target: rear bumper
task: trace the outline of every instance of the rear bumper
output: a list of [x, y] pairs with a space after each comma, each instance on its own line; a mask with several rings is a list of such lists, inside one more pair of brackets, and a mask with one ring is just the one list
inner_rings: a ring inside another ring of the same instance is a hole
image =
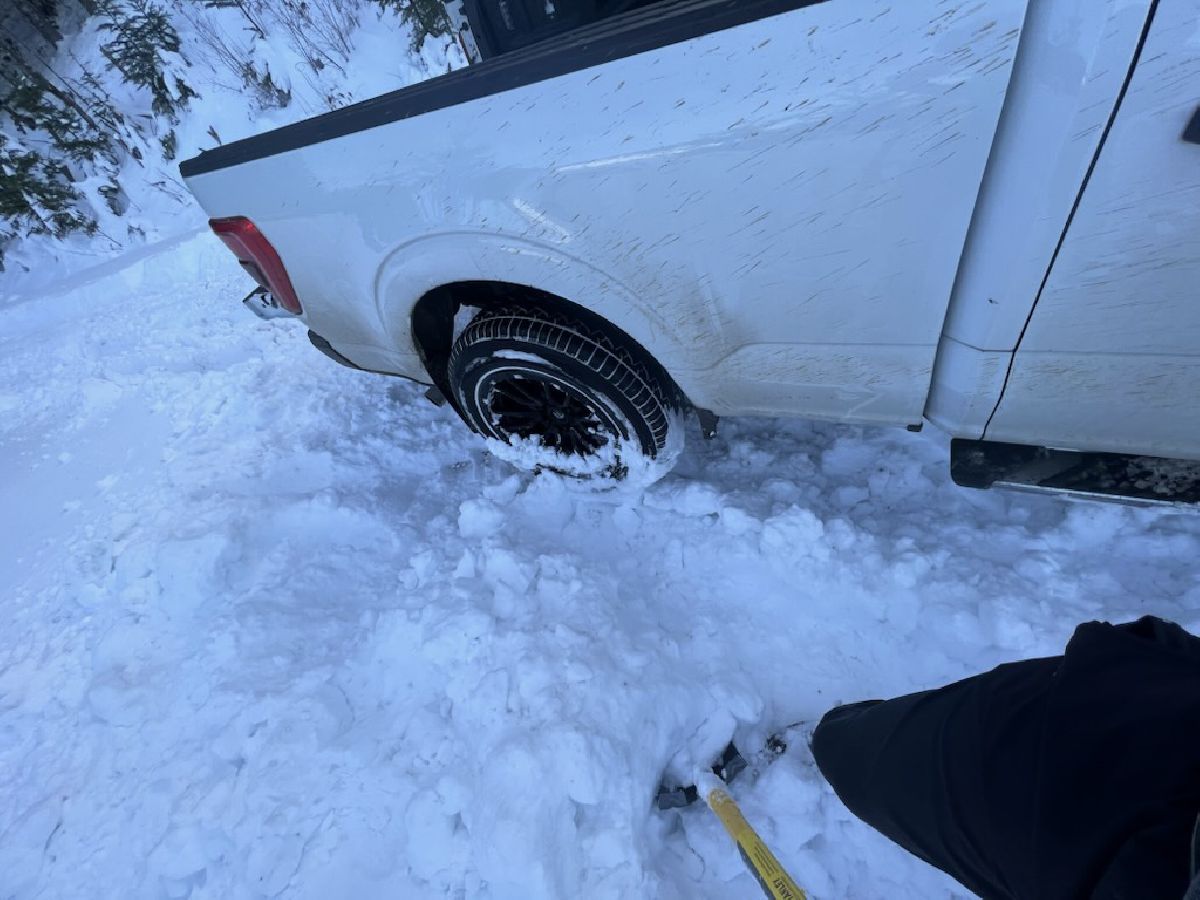
[[[332, 347], [328, 341], [311, 330], [308, 330], [308, 335], [310, 342], [315, 348], [328, 357], [341, 365], [360, 371], [370, 371], [359, 366], [342, 355]], [[382, 374], [392, 374], [390, 373], [379, 373]]]
[[435, 406], [442, 406], [447, 402], [445, 397], [438, 388], [418, 379], [398, 373], [368, 369], [358, 365], [345, 357], [332, 347], [328, 341], [310, 329], [308, 335], [311, 344], [322, 353], [339, 364], [359, 371], [401, 378], [416, 384], [428, 386], [425, 395]]

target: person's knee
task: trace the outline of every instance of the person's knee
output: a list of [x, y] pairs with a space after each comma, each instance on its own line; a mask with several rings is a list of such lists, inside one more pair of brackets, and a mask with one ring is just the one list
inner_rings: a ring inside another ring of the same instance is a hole
[[872, 743], [862, 727], [863, 716], [882, 701], [872, 700], [836, 707], [825, 714], [812, 733], [810, 748], [815, 762], [824, 777], [848, 806], [854, 806], [852, 801], [858, 797], [859, 789], [867, 779], [870, 767], [868, 751]]
[[879, 700], [867, 700], [835, 707], [824, 714], [812, 733], [811, 743], [815, 753], [834, 752], [847, 741], [854, 741], [855, 725], [861, 714], [883, 702]]

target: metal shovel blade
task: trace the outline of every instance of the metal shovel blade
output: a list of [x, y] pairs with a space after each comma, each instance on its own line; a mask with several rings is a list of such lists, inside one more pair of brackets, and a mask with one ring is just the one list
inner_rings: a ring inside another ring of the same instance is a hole
[[[668, 786], [664, 783], [659, 786], [655, 801], [656, 808], [666, 810], [686, 807], [699, 800], [699, 794], [695, 785]], [[748, 763], [732, 742], [730, 742], [710, 770], [725, 782], [729, 783], [748, 767]]]

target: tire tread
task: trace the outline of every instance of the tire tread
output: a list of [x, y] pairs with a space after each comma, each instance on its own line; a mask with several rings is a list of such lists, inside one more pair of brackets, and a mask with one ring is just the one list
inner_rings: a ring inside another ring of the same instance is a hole
[[668, 393], [640, 360], [605, 334], [566, 316], [510, 306], [481, 312], [463, 329], [453, 346], [447, 363], [452, 382], [465, 357], [481, 343], [506, 340], [526, 343], [568, 356], [601, 377], [632, 404], [644, 421], [652, 436], [655, 454], [665, 446], [670, 424], [670, 413], [675, 406]]

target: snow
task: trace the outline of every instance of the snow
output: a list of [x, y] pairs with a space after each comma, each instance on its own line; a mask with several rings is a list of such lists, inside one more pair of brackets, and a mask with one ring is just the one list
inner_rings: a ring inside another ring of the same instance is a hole
[[0, 603], [0, 894], [5, 897], [382, 898], [748, 898], [757, 890], [719, 824], [703, 806], [659, 813], [651, 801], [665, 769], [685, 778], [733, 738], [748, 752], [791, 723], [788, 753], [731, 789], [744, 813], [795, 878], [816, 897], [961, 897], [951, 882], [853, 819], [816, 773], [803, 737], [834, 703], [927, 688], [1016, 658], [1057, 652], [1078, 621], [1155, 613], [1200, 628], [1200, 520], [1185, 513], [960, 490], [946, 480], [946, 440], [933, 435], [772, 420], [727, 421], [711, 443], [692, 433], [675, 471], [643, 490], [583, 492], [555, 477], [517, 474], [412, 384], [340, 368], [312, 350], [297, 322], [260, 321], [239, 308], [247, 279], [217, 241], [199, 233], [143, 251], [40, 293], [8, 296], [0, 309]]
[[[854, 820], [819, 777], [805, 743], [813, 723], [835, 703], [931, 687], [1015, 658], [1058, 652], [1078, 621], [1155, 613], [1200, 628], [1200, 520], [1186, 513], [962, 491], [946, 480], [946, 441], [938, 435], [767, 420], [725, 421], [717, 440], [704, 442], [693, 423], [673, 472], [657, 462], [610, 491], [556, 476], [519, 474], [412, 384], [342, 369], [312, 350], [297, 322], [257, 320], [240, 307], [248, 279], [206, 228], [170, 162], [150, 154], [121, 172], [130, 212], [119, 218], [98, 207], [102, 236], [13, 246], [0, 289], [0, 693], [0, 898], [747, 898], [758, 890], [718, 822], [702, 805], [661, 813], [652, 803], [659, 780], [688, 781], [733, 738], [756, 765], [731, 788], [744, 813], [795, 878], [816, 897], [956, 898], [955, 884]], [[179, 157], [410, 83], [463, 62], [452, 42], [409, 55], [407, 27], [360, 4], [353, 65], [312, 70], [296, 37], [256, 38], [234, 8], [175, 11], [196, 98], [178, 127]], [[216, 50], [221, 42], [293, 95], [285, 109], [255, 103]], [[60, 69], [98, 60], [100, 35], [91, 27], [64, 44]], [[782, 729], [790, 750], [771, 764], [753, 751]], [[499, 456], [523, 462], [528, 448], [499, 446]]]
[[[671, 412], [666, 442], [653, 459], [644, 455], [629, 423], [616, 408], [608, 410], [622, 425], [628, 436], [611, 439], [593, 454], [587, 457], [557, 453], [542, 446], [540, 439], [512, 437], [508, 442], [489, 438], [485, 445], [493, 455], [519, 469], [544, 475], [544, 481], [559, 480], [564, 491], [608, 493], [613, 502], [624, 496], [639, 496], [643, 490], [669, 472], [682, 452], [685, 440], [685, 422], [682, 413]], [[511, 351], [502, 351], [496, 356], [512, 358]], [[531, 360], [541, 363], [541, 359], [528, 353]], [[610, 477], [614, 473], [620, 473], [617, 479]]]
[[[99, 225], [96, 236], [77, 234], [61, 239], [48, 235], [27, 237], [5, 248], [5, 270], [0, 291], [36, 292], [72, 273], [99, 265], [116, 254], [174, 240], [183, 229], [202, 229], [206, 220], [177, 173], [179, 162], [205, 150], [383, 94], [462, 66], [467, 62], [454, 38], [426, 39], [420, 52], [411, 52], [411, 28], [392, 12], [383, 12], [373, 0], [310, 0], [304, 5], [323, 27], [303, 26], [293, 5], [279, 0], [264, 0], [251, 4], [229, 4], [219, 8], [186, 2], [165, 10], [181, 41], [180, 66], [171, 75], [182, 77], [198, 94], [179, 115], [176, 159], [164, 159], [159, 141], [170, 125], [151, 116], [148, 93], [123, 82], [119, 74], [109, 67], [100, 49], [108, 36], [95, 16], [63, 40], [51, 67], [64, 79], [82, 82], [85, 71], [96, 77], [100, 89], [137, 128], [119, 136], [141, 155], [124, 158], [118, 179], [127, 209], [117, 216], [96, 193], [104, 180], [93, 175], [78, 182]], [[243, 79], [246, 64], [291, 96], [284, 107], [261, 96]], [[259, 36], [240, 8], [246, 7], [266, 32]], [[10, 124], [0, 121], [15, 142], [17, 137]], [[338, 47], [344, 39], [353, 61]]]

